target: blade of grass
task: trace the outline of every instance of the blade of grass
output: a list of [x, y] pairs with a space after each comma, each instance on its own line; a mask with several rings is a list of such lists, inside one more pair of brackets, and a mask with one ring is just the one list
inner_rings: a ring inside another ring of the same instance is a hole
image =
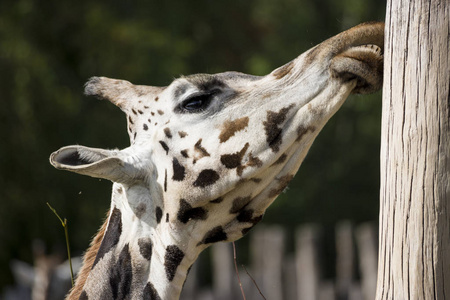
[[70, 266], [71, 280], [72, 288], [74, 285], [73, 269], [72, 267], [71, 256], [69, 242], [68, 229], [67, 220], [65, 217], [64, 220], [60, 217], [54, 208], [47, 202], [47, 205], [51, 211], [55, 214], [61, 223], [64, 229], [65, 234], [66, 244], [68, 255], [69, 264]]

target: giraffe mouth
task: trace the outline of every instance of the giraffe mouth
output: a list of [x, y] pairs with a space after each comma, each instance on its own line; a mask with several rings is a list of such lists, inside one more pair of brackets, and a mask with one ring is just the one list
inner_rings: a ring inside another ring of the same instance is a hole
[[347, 81], [356, 80], [356, 86], [351, 92], [355, 94], [366, 94], [375, 92], [381, 88], [383, 79], [383, 55], [382, 50], [379, 46], [372, 44], [358, 46], [352, 47], [335, 56], [331, 61], [331, 68], [332, 76], [341, 78], [342, 80]]

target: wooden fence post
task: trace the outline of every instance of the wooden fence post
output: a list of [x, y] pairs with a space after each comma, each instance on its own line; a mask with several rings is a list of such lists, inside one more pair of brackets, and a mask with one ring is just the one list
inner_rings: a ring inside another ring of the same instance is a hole
[[295, 300], [298, 299], [297, 292], [297, 286], [298, 282], [296, 268], [296, 262], [295, 255], [291, 254], [290, 254], [286, 256], [283, 265], [284, 283], [283, 287], [284, 293], [284, 299], [291, 299]]
[[[252, 268], [252, 275], [255, 279], [259, 287], [266, 299], [283, 299], [283, 292], [282, 275], [285, 239], [285, 231], [279, 226], [272, 226], [270, 227], [261, 227], [253, 232], [251, 242]], [[262, 299], [257, 290], [253, 289], [252, 296], [248, 299]]]
[[356, 241], [359, 257], [359, 267], [361, 275], [361, 287], [362, 291], [363, 299], [367, 300], [371, 300], [375, 298], [376, 291], [377, 261], [377, 240], [376, 231], [373, 223], [366, 223], [358, 226], [355, 233]]
[[385, 47], [381, 155], [380, 222], [380, 237], [377, 291], [376, 299], [444, 299], [450, 297], [450, 106], [449, 92], [450, 72], [449, 56], [450, 0], [387, 0]]
[[233, 291], [234, 291], [233, 286], [236, 282], [232, 280], [237, 276], [233, 268], [234, 262], [232, 248], [232, 243], [216, 243], [211, 247], [212, 255], [212, 267], [214, 299], [219, 300], [226, 300], [234, 298]]
[[348, 221], [342, 221], [336, 225], [336, 292], [338, 299], [348, 299], [350, 290], [354, 279], [354, 251], [353, 232], [353, 228], [352, 224]]
[[318, 246], [320, 235], [320, 230], [316, 225], [308, 224], [300, 227], [296, 235], [296, 260], [298, 287], [297, 291], [298, 299], [301, 300], [314, 300], [318, 299], [318, 289], [320, 282], [321, 274], [318, 253], [319, 248]]

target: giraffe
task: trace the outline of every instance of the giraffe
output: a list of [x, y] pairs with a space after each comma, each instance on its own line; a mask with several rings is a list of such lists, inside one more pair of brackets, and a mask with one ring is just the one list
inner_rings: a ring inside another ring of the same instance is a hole
[[300, 166], [318, 133], [351, 93], [370, 93], [379, 89], [382, 83], [384, 24], [373, 22], [358, 25], [323, 42], [265, 76], [254, 76], [236, 72], [182, 76], [165, 87], [135, 85], [127, 81], [98, 77], [90, 78], [85, 87], [85, 94], [108, 100], [117, 106], [126, 114], [130, 146], [124, 149], [105, 150], [77, 145], [64, 147], [51, 154], [50, 161], [55, 168], [95, 177], [113, 181], [111, 204], [106, 220], [85, 255], [82, 269], [67, 299], [178, 299], [190, 267], [202, 251], [213, 243], [238, 240], [261, 220], [266, 209], [287, 186]]

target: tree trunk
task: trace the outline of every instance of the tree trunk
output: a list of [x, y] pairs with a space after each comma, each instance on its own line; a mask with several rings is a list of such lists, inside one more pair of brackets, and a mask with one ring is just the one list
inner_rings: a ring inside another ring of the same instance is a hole
[[380, 221], [380, 236], [378, 278], [376, 299], [450, 299], [450, 153], [449, 42], [449, 0], [388, 0], [386, 22], [381, 160]]

